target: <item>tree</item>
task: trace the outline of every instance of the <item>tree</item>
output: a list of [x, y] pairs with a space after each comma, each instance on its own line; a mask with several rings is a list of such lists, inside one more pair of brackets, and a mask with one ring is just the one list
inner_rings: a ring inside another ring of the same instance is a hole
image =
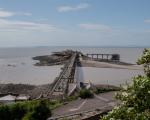
[[117, 92], [116, 98], [120, 100], [121, 102], [121, 104], [117, 107], [116, 107], [110, 112], [105, 116], [100, 119], [103, 120], [150, 120], [150, 65], [150, 49], [145, 49], [142, 56], [141, 57], [138, 61], [137, 63], [144, 66], [144, 70], [145, 74], [144, 76], [139, 75], [139, 76], [133, 78], [133, 82], [132, 85], [128, 85], [127, 88], [122, 88], [122, 89], [118, 94]]

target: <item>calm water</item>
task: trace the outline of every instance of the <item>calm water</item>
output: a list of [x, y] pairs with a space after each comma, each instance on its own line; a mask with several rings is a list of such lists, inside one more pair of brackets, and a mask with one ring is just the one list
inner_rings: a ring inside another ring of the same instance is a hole
[[[36, 85], [50, 83], [54, 80], [55, 77], [59, 75], [60, 69], [63, 66], [53, 66], [37, 67], [33, 65], [36, 61], [32, 61], [32, 57], [39, 55], [46, 55], [51, 54], [51, 52], [64, 50], [67, 49], [71, 49], [80, 51], [86, 54], [87, 53], [117, 53], [121, 55], [121, 61], [133, 63], [135, 63], [138, 57], [142, 54], [143, 48], [108, 48], [88, 47], [38, 47], [34, 48], [0, 48], [0, 83], [19, 83], [34, 84], [38, 84]], [[108, 84], [108, 83], [116, 85], [122, 84], [126, 82], [127, 81], [129, 82], [131, 78], [135, 75], [139, 74], [143, 74], [143, 71], [137, 70], [118, 69], [102, 68], [82, 67], [84, 68], [77, 68], [76, 74], [76, 78], [80, 81], [90, 81], [97, 84], [103, 83], [101, 84]]]

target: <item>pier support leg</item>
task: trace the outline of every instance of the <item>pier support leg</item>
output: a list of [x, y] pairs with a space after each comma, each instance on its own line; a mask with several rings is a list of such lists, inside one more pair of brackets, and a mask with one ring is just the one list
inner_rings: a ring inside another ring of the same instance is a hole
[[107, 55], [107, 60], [108, 62], [109, 55]]

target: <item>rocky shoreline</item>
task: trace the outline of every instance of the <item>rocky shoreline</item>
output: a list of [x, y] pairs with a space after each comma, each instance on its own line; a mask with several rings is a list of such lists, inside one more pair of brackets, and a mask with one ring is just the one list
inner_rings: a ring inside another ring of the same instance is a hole
[[37, 66], [48, 66], [57, 65], [61, 65], [65, 64], [72, 55], [73, 52], [76, 52], [71, 50], [66, 50], [64, 51], [58, 52], [54, 52], [50, 55], [40, 56], [33, 57], [33, 60], [36, 60], [40, 61], [35, 64]]
[[[41, 94], [46, 93], [49, 88], [50, 88], [52, 84], [38, 85], [40, 86], [25, 84], [15, 84], [9, 83], [11, 84], [0, 84], [0, 95], [3, 94], [9, 94], [7, 93], [18, 94], [28, 95], [32, 98], [30, 99], [35, 99], [39, 97]], [[94, 88], [99, 89], [109, 89], [107, 88], [112, 89], [118, 89], [118, 87], [111, 85], [97, 84], [98, 85], [94, 85], [93, 84]]]
[[40, 85], [39, 86], [26, 84], [14, 84], [11, 83], [7, 84], [0, 84], [0, 95], [3, 94], [9, 94], [7, 93], [19, 94], [28, 95], [32, 98], [30, 99], [34, 99], [38, 97], [41, 93], [46, 92], [48, 88], [50, 88], [51, 85], [50, 84]]

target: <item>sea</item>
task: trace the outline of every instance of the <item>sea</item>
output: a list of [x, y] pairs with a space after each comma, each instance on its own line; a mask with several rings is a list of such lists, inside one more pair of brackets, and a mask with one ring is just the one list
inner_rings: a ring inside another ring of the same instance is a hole
[[[61, 71], [61, 69], [62, 65], [56, 66], [34, 66], [34, 65], [37, 61], [33, 60], [32, 57], [44, 55], [49, 55], [53, 52], [65, 50], [70, 49], [78, 51], [80, 51], [85, 54], [89, 53], [93, 53], [114, 54], [120, 54], [121, 60], [121, 61], [136, 64], [137, 59], [141, 56], [144, 49], [145, 48], [139, 48], [113, 47], [115, 48], [107, 47], [84, 47], [86, 46], [74, 47], [71, 46], [67, 47], [54, 46], [52, 47], [45, 47], [41, 46], [43, 47], [26, 47], [0, 48], [0, 84], [14, 83], [15, 84], [26, 84], [39, 85], [48, 84], [52, 83], [54, 79], [58, 76]], [[75, 77], [76, 79], [77, 80], [85, 82], [89, 82], [89, 81], [94, 84], [107, 84], [114, 85], [118, 86], [122, 84], [131, 83], [133, 77], [139, 75], [143, 74], [143, 70], [138, 70], [120, 69], [106, 68], [84, 67], [77, 67], [76, 72], [77, 73]]]

